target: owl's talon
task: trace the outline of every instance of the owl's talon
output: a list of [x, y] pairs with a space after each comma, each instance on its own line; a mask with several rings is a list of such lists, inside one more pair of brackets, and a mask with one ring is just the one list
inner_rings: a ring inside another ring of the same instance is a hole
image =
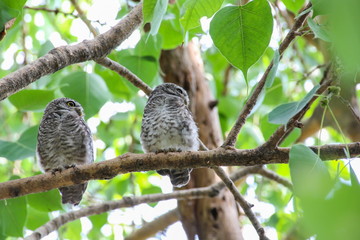
[[56, 175], [56, 172], [60, 172], [61, 173], [63, 169], [62, 167], [57, 167], [59, 168], [55, 168], [50, 170], [52, 174], [52, 175]]
[[68, 164], [70, 165], [65, 165], [64, 168], [67, 169], [72, 168], [76, 168], [76, 164]]

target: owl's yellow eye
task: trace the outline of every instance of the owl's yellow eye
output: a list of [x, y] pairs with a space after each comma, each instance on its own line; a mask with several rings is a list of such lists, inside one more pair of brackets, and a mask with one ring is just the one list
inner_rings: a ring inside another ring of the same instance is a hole
[[70, 107], [75, 107], [75, 102], [73, 101], [69, 101], [65, 103]]

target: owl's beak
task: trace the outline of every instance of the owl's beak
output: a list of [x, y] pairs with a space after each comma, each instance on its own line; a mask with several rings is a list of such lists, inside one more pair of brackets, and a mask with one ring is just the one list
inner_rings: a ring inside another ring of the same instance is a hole
[[82, 112], [81, 108], [75, 108], [75, 110], [79, 116], [83, 116], [83, 112]]

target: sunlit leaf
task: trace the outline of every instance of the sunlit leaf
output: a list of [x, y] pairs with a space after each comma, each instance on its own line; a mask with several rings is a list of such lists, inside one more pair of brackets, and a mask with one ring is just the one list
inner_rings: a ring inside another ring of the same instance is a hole
[[24, 227], [27, 215], [26, 197], [19, 197], [17, 198], [8, 199], [4, 200], [0, 200], [0, 230], [3, 235], [8, 236], [18, 237], [22, 237], [24, 232]]
[[157, 34], [158, 31], [162, 20], [167, 8], [168, 2], [168, 0], [144, 0], [143, 9], [144, 22], [149, 22], [151, 23], [151, 27], [150, 34], [153, 35]]
[[210, 17], [220, 8], [224, 0], [187, 0], [183, 6], [185, 10], [185, 14], [183, 16], [180, 20], [180, 21], [182, 25], [186, 31], [193, 28], [200, 26], [200, 19], [205, 16], [209, 18]]
[[18, 140], [19, 141], [14, 142], [2, 141], [0, 139], [0, 156], [12, 161], [27, 158], [25, 157], [30, 157], [35, 155], [36, 141], [37, 143], [36, 136], [37, 138], [38, 125], [37, 125], [30, 128], [23, 132], [23, 133]]
[[215, 45], [231, 64], [240, 69], [244, 74], [245, 78], [247, 78], [247, 72], [251, 65], [252, 65], [261, 57], [269, 43], [272, 34], [273, 26], [273, 20], [270, 7], [266, 0], [255, 0], [243, 6], [227, 6], [218, 11], [213, 18], [210, 25], [210, 34]]
[[50, 90], [41, 90], [25, 89], [9, 97], [10, 102], [17, 108], [22, 111], [30, 111], [43, 110], [50, 101], [54, 99], [54, 91]]
[[25, 226], [29, 229], [32, 230], [34, 230], [48, 222], [50, 219], [49, 214], [45, 212], [39, 211], [31, 207], [29, 207], [27, 208], [28, 214]]
[[28, 195], [27, 198], [29, 205], [35, 209], [41, 211], [45, 212], [49, 212], [62, 209], [61, 200], [61, 196], [58, 190], [54, 189], [46, 192], [37, 193]]
[[305, 1], [306, 0], [282, 0], [282, 1], [286, 7], [286, 8], [295, 13], [297, 13], [301, 8], [304, 5]]
[[26, 2], [26, 0], [19, 0], [15, 1], [11, 0], [4, 0], [0, 1], [0, 32], [4, 30], [5, 23], [12, 19], [17, 17], [20, 13], [23, 7]]
[[61, 83], [62, 87], [60, 88], [62, 92], [65, 96], [73, 99], [77, 101], [81, 104], [84, 109], [86, 118], [89, 118], [97, 113], [103, 105], [103, 104], [112, 99], [111, 95], [103, 79], [99, 75], [95, 74], [91, 74], [84, 72], [73, 72], [62, 79]]

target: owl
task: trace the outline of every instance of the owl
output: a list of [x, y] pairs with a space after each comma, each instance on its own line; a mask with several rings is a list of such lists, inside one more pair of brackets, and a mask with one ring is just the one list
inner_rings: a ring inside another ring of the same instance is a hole
[[[47, 106], [39, 128], [37, 147], [38, 162], [43, 171], [59, 171], [76, 165], [87, 164], [93, 162], [93, 149], [91, 133], [83, 117], [83, 107], [77, 102], [68, 98], [60, 98], [52, 101]], [[87, 187], [87, 183], [58, 188], [62, 195], [62, 204], [69, 203], [74, 205], [78, 205]]]
[[[150, 95], [144, 110], [141, 132], [141, 142], [145, 152], [153, 152], [157, 153], [162, 152], [171, 152], [196, 151], [199, 149], [198, 134], [198, 130], [188, 106], [189, 106], [189, 99], [188, 95], [184, 89], [172, 83], [164, 83], [155, 88]], [[161, 175], [168, 175], [174, 187], [181, 187], [185, 185], [189, 182], [191, 169], [163, 169], [158, 171], [157, 172]]]

